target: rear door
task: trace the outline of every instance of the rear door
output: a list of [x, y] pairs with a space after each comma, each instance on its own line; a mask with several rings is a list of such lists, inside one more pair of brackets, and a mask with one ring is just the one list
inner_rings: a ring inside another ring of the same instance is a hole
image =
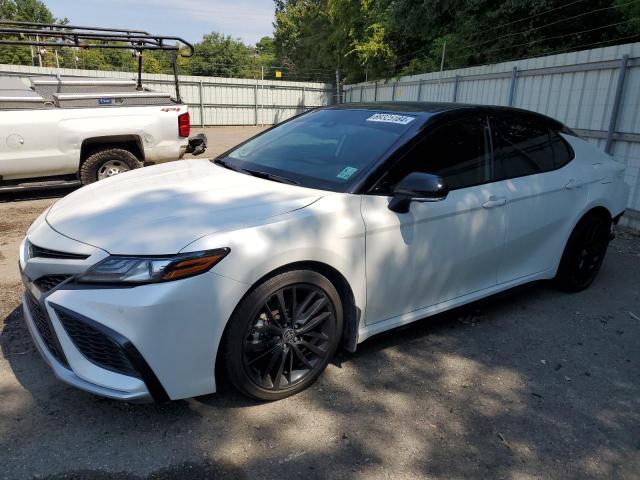
[[[505, 230], [505, 199], [502, 185], [491, 183], [491, 161], [489, 135], [485, 116], [478, 115], [447, 123], [426, 134], [423, 139], [381, 178], [370, 194], [363, 195], [361, 208], [366, 227], [367, 324], [374, 323], [488, 288], [496, 284], [497, 267], [503, 245]], [[446, 199], [436, 202], [412, 201], [408, 213], [398, 213], [388, 209], [393, 187], [410, 172], [423, 172], [437, 174], [444, 178], [451, 190]]]
[[506, 207], [506, 234], [504, 250], [498, 271], [498, 283], [504, 283], [554, 268], [563, 249], [567, 234], [567, 229], [577, 210], [586, 200], [587, 190], [573, 173], [570, 163], [573, 151], [548, 122], [538, 116], [510, 112], [490, 115], [494, 156], [494, 179], [504, 187], [508, 201]]

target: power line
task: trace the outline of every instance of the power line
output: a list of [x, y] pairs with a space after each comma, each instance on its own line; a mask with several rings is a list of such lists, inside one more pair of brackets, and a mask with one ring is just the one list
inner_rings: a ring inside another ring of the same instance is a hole
[[[575, 0], [575, 1], [532, 15], [518, 19], [493, 27], [484, 30], [484, 32], [487, 32], [495, 30], [534, 18], [562, 9], [566, 8], [573, 5], [586, 1], [587, 0]], [[405, 54], [397, 58], [405, 58], [416, 54], [422, 52], [422, 50], [418, 50]]]
[[[549, 40], [567, 37], [588, 33], [602, 29], [614, 27], [633, 22], [636, 19], [630, 19], [625, 21], [610, 24], [602, 26], [584, 30], [571, 33], [558, 35], [554, 36], [544, 37], [540, 39], [518, 44], [514, 44], [498, 48], [491, 48], [482, 53], [490, 53], [522, 46], [527, 46], [547, 41]], [[465, 57], [466, 55], [461, 54], [450, 57], [456, 59]]]
[[640, 2], [640, 0], [633, 0], [626, 3], [611, 6], [593, 10], [568, 17], [557, 20], [540, 26], [531, 28], [527, 30], [519, 32], [514, 32], [500, 36], [477, 43], [465, 45], [458, 48], [471, 48], [494, 42], [501, 39], [517, 35], [524, 34], [539, 30], [553, 25], [589, 15], [600, 12], [638, 3]]
[[[597, 9], [567, 17], [519, 32], [514, 32], [507, 34], [498, 36], [481, 42], [469, 44], [453, 48], [456, 50], [472, 48], [495, 42], [501, 39], [517, 35], [529, 33], [535, 31], [554, 25], [588, 15], [629, 5], [639, 3], [640, 0], [632, 0], [625, 3]], [[580, 2], [585, 0], [577, 0], [573, 2], [538, 14], [501, 25], [504, 26], [548, 13]], [[398, 68], [407, 65], [416, 59], [421, 60], [427, 59], [428, 55], [422, 55], [400, 63], [396, 63], [394, 67]], [[410, 55], [421, 52], [421, 50], [400, 56], [399, 58], [404, 58]], [[459, 58], [463, 55], [460, 55], [454, 58]], [[489, 30], [497, 29], [499, 26]]]
[[[454, 50], [467, 49], [480, 45], [488, 43], [493, 43], [500, 39], [541, 29], [551, 25], [555, 24], [601, 11], [617, 7], [607, 7], [595, 10], [559, 20], [521, 32], [515, 32], [510, 34], [499, 36], [489, 40], [475, 44], [458, 47], [454, 47]], [[592, 29], [550, 37], [546, 37], [528, 42], [497, 48], [488, 49], [489, 52], [503, 50], [519, 46], [523, 46], [551, 39], [575, 35], [622, 24], [629, 23], [634, 19], [630, 20]], [[415, 57], [408, 61], [395, 64], [396, 69], [407, 65], [415, 60], [424, 60], [428, 58], [427, 54], [419, 57]], [[640, 0], [634, 0], [618, 6], [622, 6], [639, 3]], [[459, 54], [448, 58], [463, 58], [467, 54]]]
[[573, 5], [579, 3], [586, 1], [587, 0], [575, 0], [575, 1], [539, 13], [523, 18], [509, 22], [490, 28], [484, 31], [491, 31], [507, 26], [524, 21], [544, 15]]

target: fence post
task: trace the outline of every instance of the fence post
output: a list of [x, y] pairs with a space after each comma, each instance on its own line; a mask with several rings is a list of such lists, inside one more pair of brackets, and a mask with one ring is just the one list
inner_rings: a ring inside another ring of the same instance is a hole
[[513, 104], [515, 93], [517, 78], [517, 68], [518, 67], [514, 66], [512, 72], [510, 84], [508, 103], [508, 106], [513, 106]]
[[254, 125], [257, 126], [258, 124], [258, 87], [257, 82], [254, 86]]
[[423, 84], [423, 81], [421, 80], [419, 80], [418, 87], [417, 97], [417, 101], [420, 101], [421, 97], [421, 93]]
[[457, 102], [458, 88], [460, 76], [458, 75], [455, 76], [454, 84], [453, 97], [452, 102]]
[[375, 81], [374, 88], [374, 102], [378, 101], [377, 100], [378, 82], [379, 81]]
[[618, 80], [615, 95], [614, 102], [612, 108], [605, 146], [604, 151], [607, 153], [611, 153], [613, 141], [613, 136], [615, 132], [620, 109], [626, 73], [627, 65], [629, 57], [628, 55], [624, 55], [620, 63]]
[[203, 90], [203, 82], [201, 79], [199, 82], [199, 102], [200, 120], [200, 124], [201, 128], [203, 128], [205, 124], [204, 117], [204, 111]]
[[396, 93], [397, 81], [395, 81], [392, 86], [392, 97], [391, 101], [395, 101]]
[[302, 108], [303, 112], [305, 111], [306, 107], [306, 87], [304, 86], [302, 86]]

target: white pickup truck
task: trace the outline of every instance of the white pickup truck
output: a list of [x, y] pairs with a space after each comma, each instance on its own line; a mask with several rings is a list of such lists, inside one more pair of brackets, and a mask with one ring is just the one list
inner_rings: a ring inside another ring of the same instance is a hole
[[70, 77], [39, 77], [25, 78], [0, 76], [0, 192], [45, 187], [88, 184], [137, 167], [180, 159], [188, 152], [196, 154], [202, 153], [206, 147], [206, 137], [200, 135], [190, 139], [190, 121], [187, 105], [172, 101], [169, 94], [137, 88], [136, 81]]

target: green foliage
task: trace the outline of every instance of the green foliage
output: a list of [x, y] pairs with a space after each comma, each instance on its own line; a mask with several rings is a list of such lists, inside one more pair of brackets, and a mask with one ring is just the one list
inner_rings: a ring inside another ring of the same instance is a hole
[[[445, 68], [453, 68], [508, 60], [615, 43], [616, 39], [634, 33], [640, 34], [640, 4], [629, 0], [586, 0], [575, 2], [560, 0], [440, 0], [436, 1], [396, 0], [275, 0], [276, 14], [274, 40], [278, 60], [307, 73], [321, 71], [328, 75], [339, 66], [346, 82], [361, 81], [366, 73], [370, 79], [439, 70], [443, 48], [446, 42]], [[625, 24], [609, 26], [621, 22]]]
[[629, 0], [616, 0], [615, 4], [617, 5], [627, 23], [621, 27], [621, 31], [627, 35], [640, 34], [640, 2], [630, 3]]
[[[47, 23], [53, 23], [56, 21], [52, 14], [43, 2], [36, 0], [0, 0], [0, 19], [19, 21], [29, 21]], [[29, 47], [23, 46], [6, 46], [0, 46], [0, 64], [16, 64], [31, 65], [31, 53]]]
[[204, 36], [202, 41], [195, 45], [195, 52], [188, 62], [187, 69], [193, 75], [235, 77], [254, 78], [259, 75], [259, 64], [255, 51], [247, 46], [239, 40], [214, 32]]

